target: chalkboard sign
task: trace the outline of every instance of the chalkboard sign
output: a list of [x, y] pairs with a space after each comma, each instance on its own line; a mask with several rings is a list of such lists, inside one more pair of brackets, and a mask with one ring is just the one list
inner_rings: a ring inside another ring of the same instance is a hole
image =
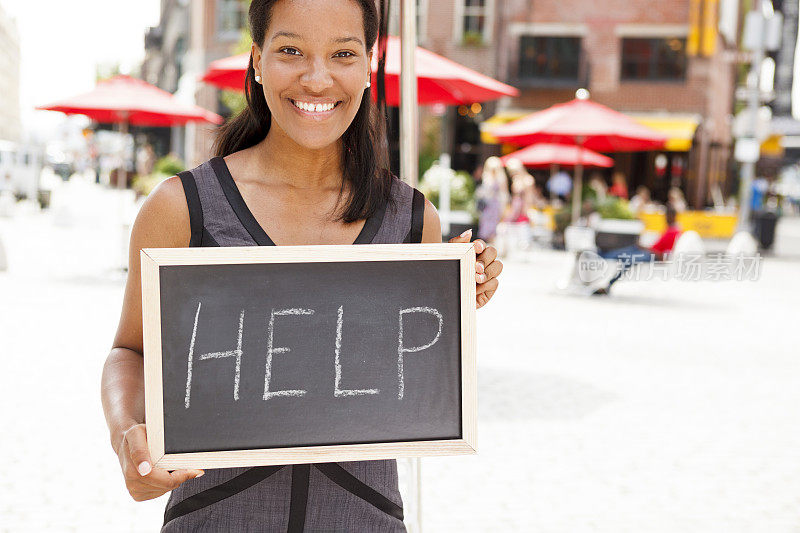
[[151, 457], [160, 468], [206, 468], [338, 461], [474, 453], [476, 436], [475, 319], [475, 254], [471, 244], [407, 244], [399, 245], [241, 247], [146, 249], [141, 252], [145, 371], [146, 421]]

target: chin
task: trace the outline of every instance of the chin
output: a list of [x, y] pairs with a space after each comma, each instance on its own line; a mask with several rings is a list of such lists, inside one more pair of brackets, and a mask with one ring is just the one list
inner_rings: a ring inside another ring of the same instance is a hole
[[336, 143], [341, 139], [341, 135], [309, 135], [309, 131], [303, 131], [296, 134], [289, 134], [290, 138], [299, 145], [307, 149], [314, 150], [319, 150], [327, 148]]

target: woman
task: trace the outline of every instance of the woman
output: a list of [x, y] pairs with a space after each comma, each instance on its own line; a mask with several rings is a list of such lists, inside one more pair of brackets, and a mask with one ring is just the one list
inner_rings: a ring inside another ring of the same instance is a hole
[[491, 156], [485, 161], [480, 184], [476, 192], [480, 207], [480, 216], [478, 232], [479, 239], [489, 240], [494, 239], [498, 225], [509, 202], [509, 191], [506, 173], [501, 160], [495, 156]]
[[[346, 531], [403, 531], [402, 514], [395, 461], [365, 461], [324, 465], [169, 471], [153, 467], [147, 451], [144, 417], [141, 299], [139, 249], [149, 247], [387, 243], [394, 242], [441, 242], [440, 224], [433, 206], [411, 188], [389, 175], [383, 160], [384, 145], [368, 93], [371, 49], [377, 38], [378, 20], [373, 0], [252, 0], [248, 19], [254, 42], [246, 80], [248, 107], [219, 132], [216, 158], [161, 184], [146, 200], [133, 227], [130, 248], [130, 269], [119, 327], [103, 372], [102, 397], [113, 448], [117, 452], [128, 490], [136, 501], [152, 499], [172, 490], [162, 531], [323, 530]], [[479, 261], [476, 267], [477, 307], [483, 306], [493, 295], [502, 266], [493, 248], [475, 240]], [[462, 235], [457, 242], [469, 242], [469, 235]]]

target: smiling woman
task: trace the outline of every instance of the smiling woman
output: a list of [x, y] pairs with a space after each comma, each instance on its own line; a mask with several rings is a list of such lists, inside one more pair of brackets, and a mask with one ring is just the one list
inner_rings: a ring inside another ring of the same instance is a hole
[[256, 0], [250, 6], [250, 21], [253, 40], [251, 58], [246, 75], [245, 89], [248, 107], [221, 130], [216, 143], [216, 156], [225, 157], [269, 139], [279, 152], [288, 149], [291, 154], [298, 144], [310, 149], [323, 151], [326, 160], [340, 159], [343, 180], [350, 192], [338, 214], [345, 223], [368, 218], [389, 199], [390, 193], [383, 126], [369, 97], [371, 51], [378, 34], [378, 16], [372, 0], [341, 0], [330, 2], [275, 2]]
[[[113, 447], [119, 459], [128, 490], [135, 500], [153, 499], [171, 490], [162, 531], [405, 531], [395, 460], [267, 467], [169, 471], [151, 466], [144, 421], [142, 305], [140, 250], [147, 248], [337, 244], [441, 243], [441, 229], [436, 211], [422, 194], [389, 173], [382, 122], [369, 97], [370, 57], [378, 35], [379, 20], [373, 0], [252, 0], [248, 21], [254, 42], [246, 80], [247, 107], [219, 131], [215, 158], [163, 182], [147, 198], [132, 228], [128, 278], [118, 330], [102, 376], [102, 399]], [[494, 295], [502, 267], [493, 248], [476, 239], [476, 307], [482, 307]], [[452, 241], [470, 242], [467, 233]]]

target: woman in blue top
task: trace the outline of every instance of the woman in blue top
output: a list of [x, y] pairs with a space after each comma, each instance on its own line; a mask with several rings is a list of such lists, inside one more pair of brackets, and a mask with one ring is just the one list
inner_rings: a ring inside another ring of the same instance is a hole
[[[119, 327], [102, 376], [102, 398], [113, 449], [117, 452], [128, 491], [136, 501], [152, 499], [172, 490], [162, 531], [403, 531], [402, 514], [395, 461], [371, 461], [266, 467], [168, 471], [153, 467], [148, 454], [144, 418], [142, 325], [139, 250], [154, 247], [441, 242], [441, 229], [435, 209], [420, 193], [389, 174], [381, 125], [369, 96], [371, 50], [377, 38], [379, 21], [373, 0], [252, 0], [248, 19], [254, 43], [246, 80], [247, 108], [219, 131], [214, 158], [159, 185], [144, 203], [132, 230], [129, 273]], [[476, 239], [477, 308], [487, 303], [497, 288], [497, 277], [502, 269], [495, 250]], [[453, 240], [469, 243], [469, 233]]]

